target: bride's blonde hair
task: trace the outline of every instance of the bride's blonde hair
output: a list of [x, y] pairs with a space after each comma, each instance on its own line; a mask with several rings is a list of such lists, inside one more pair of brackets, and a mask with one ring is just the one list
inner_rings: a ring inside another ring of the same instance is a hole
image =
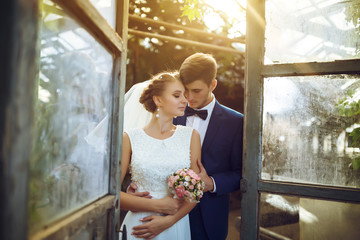
[[166, 83], [177, 81], [180, 81], [179, 74], [176, 70], [175, 72], [164, 72], [157, 74], [156, 75], [152, 77], [151, 81], [147, 88], [145, 88], [139, 100], [141, 104], [143, 104], [146, 110], [152, 113], [154, 113], [157, 107], [154, 101], [153, 100], [153, 96], [161, 96], [165, 89]]

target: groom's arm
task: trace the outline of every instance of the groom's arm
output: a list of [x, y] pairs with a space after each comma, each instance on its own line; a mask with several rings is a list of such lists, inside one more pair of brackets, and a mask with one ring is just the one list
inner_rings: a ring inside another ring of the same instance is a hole
[[243, 138], [243, 125], [241, 120], [241, 124], [238, 125], [231, 148], [231, 152], [228, 160], [230, 164], [230, 167], [229, 171], [212, 174], [211, 176], [214, 180], [216, 186], [216, 190], [214, 194], [221, 195], [219, 194], [229, 193], [240, 189], [240, 182], [242, 175], [242, 160]]
[[138, 187], [137, 186], [135, 183], [131, 182], [127, 187], [126, 189], [126, 193], [130, 194], [135, 196], [148, 198], [152, 198], [152, 197], [148, 191], [142, 192], [137, 192]]

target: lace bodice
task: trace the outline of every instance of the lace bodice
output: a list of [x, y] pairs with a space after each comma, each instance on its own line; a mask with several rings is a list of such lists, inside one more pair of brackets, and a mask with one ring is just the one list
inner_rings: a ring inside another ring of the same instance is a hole
[[132, 181], [136, 183], [138, 187], [138, 191], [149, 191], [153, 198], [162, 198], [168, 194], [167, 180], [168, 176], [177, 170], [186, 167], [190, 167], [190, 147], [191, 137], [193, 129], [189, 127], [182, 126], [178, 126], [171, 137], [161, 140], [151, 137], [145, 133], [143, 129], [138, 128], [127, 131], [130, 139], [132, 152], [130, 167], [130, 172], [132, 177]]

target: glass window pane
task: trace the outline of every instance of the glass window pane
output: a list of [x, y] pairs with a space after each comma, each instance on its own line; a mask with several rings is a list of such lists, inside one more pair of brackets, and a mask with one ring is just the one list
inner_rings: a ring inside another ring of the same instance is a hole
[[115, 30], [116, 14], [116, 5], [115, 0], [90, 0], [90, 1], [97, 9], [103, 17], [107, 20], [111, 27], [112, 26]]
[[297, 240], [301, 239], [308, 240], [315, 240], [324, 239], [328, 240], [349, 239], [357, 239], [360, 234], [360, 229], [358, 226], [358, 218], [360, 214], [360, 204], [347, 203], [343, 202], [328, 201], [316, 199], [303, 198], [272, 194], [268, 194], [262, 193], [260, 203], [260, 213], [259, 217], [260, 229], [260, 239], [284, 239], [282, 238], [269, 238], [269, 236], [280, 235], [288, 239]]
[[360, 28], [359, 23], [360, 17], [356, 10], [360, 7], [358, 1], [330, 0], [266, 0], [265, 16], [266, 18], [265, 43], [265, 64], [299, 62], [320, 61], [327, 61], [343, 59], [352, 59], [360, 56], [360, 44], [359, 40]]
[[355, 75], [329, 75], [325, 76], [288, 77], [264, 79], [263, 127], [262, 144], [262, 178], [269, 180], [323, 184], [335, 186], [360, 187], [360, 169], [356, 169], [359, 163], [357, 159], [360, 155], [359, 144], [353, 145], [349, 136], [352, 131], [360, 126], [359, 122], [360, 78]]
[[44, 7], [52, 2], [45, 1], [42, 15], [41, 38], [40, 68], [37, 91], [38, 97], [34, 108], [33, 147], [30, 164], [30, 176], [29, 224], [32, 231], [79, 208], [91, 202], [108, 193], [109, 173], [108, 141], [109, 137], [108, 132], [110, 110], [112, 101], [111, 92], [113, 57], [87, 32], [63, 12], [52, 5]]

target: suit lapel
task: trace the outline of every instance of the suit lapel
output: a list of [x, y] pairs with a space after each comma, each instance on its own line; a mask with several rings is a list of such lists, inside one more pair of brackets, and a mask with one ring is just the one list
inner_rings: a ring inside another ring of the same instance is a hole
[[210, 146], [216, 135], [220, 127], [219, 119], [220, 120], [222, 116], [222, 110], [220, 105], [216, 100], [215, 105], [212, 114], [210, 117], [210, 119], [205, 136], [202, 149], [202, 152], [206, 151], [206, 149]]

